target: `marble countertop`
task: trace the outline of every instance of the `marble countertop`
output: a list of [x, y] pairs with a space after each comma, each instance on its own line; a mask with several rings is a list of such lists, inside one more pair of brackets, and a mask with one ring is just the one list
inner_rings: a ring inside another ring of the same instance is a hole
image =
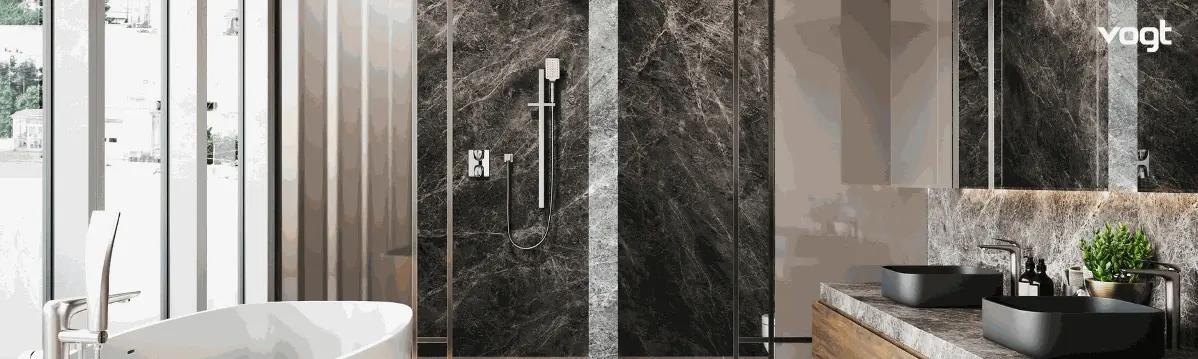
[[[983, 359], [1028, 358], [1028, 357], [982, 337], [981, 309], [933, 308], [910, 308], [882, 297], [879, 284], [841, 284], [821, 283], [820, 297], [827, 305], [840, 311], [926, 356], [942, 359]], [[1198, 351], [1183, 350], [1166, 352], [1165, 359], [1183, 359], [1198, 358]]]

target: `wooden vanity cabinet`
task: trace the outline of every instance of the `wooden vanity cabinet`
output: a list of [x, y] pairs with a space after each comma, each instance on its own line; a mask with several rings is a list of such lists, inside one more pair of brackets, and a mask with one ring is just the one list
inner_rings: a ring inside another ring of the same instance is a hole
[[812, 303], [812, 357], [819, 359], [851, 359], [855, 358], [868, 359], [878, 358], [905, 359], [928, 359], [926, 357], [867, 326], [861, 324], [844, 314], [818, 300]]

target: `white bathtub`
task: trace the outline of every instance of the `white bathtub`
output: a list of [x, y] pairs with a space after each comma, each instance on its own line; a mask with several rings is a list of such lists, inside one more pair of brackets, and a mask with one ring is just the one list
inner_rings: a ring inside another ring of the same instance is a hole
[[[197, 359], [201, 358], [242, 359], [276, 358], [307, 359], [411, 358], [413, 321], [412, 309], [402, 304], [381, 302], [274, 302], [243, 305], [202, 312], [151, 324], [114, 335], [101, 349], [101, 359]], [[91, 353], [85, 353], [85, 358], [92, 358]]]

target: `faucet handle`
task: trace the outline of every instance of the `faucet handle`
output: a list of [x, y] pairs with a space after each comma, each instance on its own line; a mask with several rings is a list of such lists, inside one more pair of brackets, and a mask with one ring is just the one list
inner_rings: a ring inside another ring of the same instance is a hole
[[1019, 243], [1014, 241], [1008, 240], [1001, 238], [996, 238], [993, 238], [993, 240], [1003, 242], [1012, 245], [1016, 247], [1021, 247]]
[[1167, 263], [1151, 260], [1144, 260], [1143, 262], [1147, 264], [1154, 265], [1166, 268], [1168, 270], [1181, 273], [1180, 267], [1173, 264]]
[[1129, 275], [1141, 275], [1161, 277], [1169, 281], [1176, 282], [1180, 281], [1180, 274], [1178, 271], [1157, 269], [1123, 269], [1119, 272]]

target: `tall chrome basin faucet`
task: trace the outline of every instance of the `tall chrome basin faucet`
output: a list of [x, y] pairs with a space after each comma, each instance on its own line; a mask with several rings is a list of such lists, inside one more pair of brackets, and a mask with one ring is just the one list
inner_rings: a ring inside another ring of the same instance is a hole
[[1009, 295], [1016, 295], [1018, 286], [1018, 277], [1020, 273], [1019, 266], [1019, 260], [1022, 255], [1022, 250], [1019, 244], [1016, 242], [999, 238], [994, 238], [995, 241], [1006, 243], [1008, 243], [1003, 245], [978, 245], [979, 248], [984, 249], [999, 250], [1009, 252], [1010, 256], [1010, 266]]
[[1168, 316], [1166, 324], [1167, 340], [1167, 349], [1179, 349], [1179, 332], [1181, 328], [1180, 319], [1180, 299], [1181, 271], [1180, 267], [1172, 264], [1153, 261], [1145, 261], [1146, 264], [1158, 266], [1165, 269], [1126, 269], [1121, 271], [1126, 274], [1134, 274], [1161, 277], [1165, 280], [1166, 297], [1165, 310]]

